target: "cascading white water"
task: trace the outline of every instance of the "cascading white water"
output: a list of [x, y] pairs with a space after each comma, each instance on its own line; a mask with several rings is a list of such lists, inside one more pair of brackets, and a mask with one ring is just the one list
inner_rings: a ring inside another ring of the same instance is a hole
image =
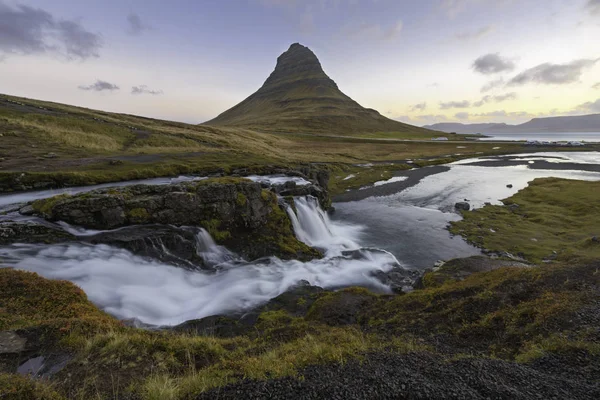
[[291, 221], [296, 237], [301, 241], [312, 247], [316, 247], [326, 252], [327, 256], [339, 255], [343, 250], [354, 250], [360, 248], [356, 241], [360, 235], [362, 228], [356, 225], [343, 224], [338, 222], [332, 223], [328, 216], [321, 208], [316, 198], [310, 196], [305, 197], [298, 197], [294, 199], [296, 211], [290, 206], [287, 206], [287, 211]]
[[111, 314], [123, 319], [136, 318], [144, 323], [156, 325], [173, 325], [189, 320], [213, 315], [250, 309], [286, 291], [301, 280], [326, 288], [335, 288], [351, 286], [366, 286], [383, 291], [390, 290], [372, 275], [375, 271], [388, 271], [400, 265], [391, 253], [380, 250], [361, 248], [357, 243], [362, 227], [332, 222], [312, 198], [297, 198], [298, 216], [293, 215], [294, 227], [305, 242], [323, 248], [326, 252], [325, 258], [304, 262], [295, 260], [285, 261], [273, 257], [255, 262], [244, 262], [226, 249], [217, 245], [205, 230], [199, 229], [197, 235], [199, 254], [208, 263], [218, 267], [216, 272], [191, 271], [134, 255], [128, 251], [109, 246], [74, 243], [53, 245], [19, 244], [0, 248], [0, 256], [7, 266], [36, 272], [48, 278], [69, 280], [80, 286], [92, 301]]
[[204, 228], [199, 228], [196, 237], [196, 252], [203, 260], [208, 267], [216, 267], [222, 264], [237, 259], [236, 255], [231, 252], [224, 247], [217, 245], [209, 233]]

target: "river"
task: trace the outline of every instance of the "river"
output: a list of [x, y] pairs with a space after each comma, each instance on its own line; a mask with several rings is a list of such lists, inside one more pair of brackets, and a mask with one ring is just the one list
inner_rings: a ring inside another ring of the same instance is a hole
[[[135, 255], [127, 251], [106, 245], [95, 245], [78, 242], [51, 245], [35, 244], [17, 244], [0, 247], [0, 258], [5, 266], [34, 271], [48, 278], [69, 280], [79, 285], [93, 302], [106, 311], [122, 319], [134, 318], [151, 325], [175, 325], [185, 321], [217, 314], [237, 312], [253, 308], [284, 292], [301, 281], [331, 289], [352, 286], [364, 286], [383, 293], [391, 290], [374, 276], [396, 269], [420, 269], [431, 267], [435, 261], [480, 254], [479, 250], [469, 245], [461, 237], [452, 237], [446, 229], [448, 222], [461, 218], [454, 210], [454, 202], [468, 200], [473, 207], [481, 207], [487, 202], [495, 204], [526, 186], [533, 178], [550, 176], [588, 180], [600, 180], [600, 152], [526, 154], [465, 160], [446, 166], [399, 172], [396, 179], [339, 196], [334, 204], [336, 210], [331, 216], [321, 210], [314, 198], [296, 197], [297, 214], [288, 209], [297, 238], [324, 251], [325, 258], [308, 262], [284, 261], [271, 257], [248, 263], [215, 243], [205, 230], [197, 228], [197, 238], [203, 250], [198, 254], [215, 269], [211, 272], [184, 269]], [[55, 190], [0, 196], [0, 202], [9, 213], [1, 218], [5, 220], [20, 218], [11, 209], [10, 203], [55, 195]], [[172, 181], [151, 180], [144, 183], [167, 184]], [[197, 177], [180, 177], [175, 181], [201, 179]], [[76, 229], [77, 234], [86, 235], [86, 230]], [[252, 177], [257, 180], [282, 178]], [[93, 188], [79, 188], [75, 191], [89, 190]]]

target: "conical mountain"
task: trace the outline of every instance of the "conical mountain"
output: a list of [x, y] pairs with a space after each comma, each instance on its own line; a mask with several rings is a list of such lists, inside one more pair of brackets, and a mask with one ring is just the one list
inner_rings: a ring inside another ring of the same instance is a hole
[[293, 132], [348, 134], [366, 132], [429, 132], [424, 129], [405, 124], [386, 118], [374, 110], [365, 108], [340, 91], [336, 83], [325, 74], [317, 57], [309, 48], [295, 43], [278, 58], [276, 68], [259, 90], [237, 105], [204, 124], [211, 125], [223, 125], [286, 133]]

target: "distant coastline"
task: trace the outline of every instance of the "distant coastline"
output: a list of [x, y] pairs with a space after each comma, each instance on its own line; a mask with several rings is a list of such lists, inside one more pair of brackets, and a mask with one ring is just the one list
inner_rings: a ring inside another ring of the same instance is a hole
[[535, 118], [525, 123], [517, 125], [512, 125], [501, 123], [468, 124], [456, 123], [440, 123], [424, 126], [424, 128], [448, 133], [469, 134], [475, 134], [480, 133], [485, 135], [496, 134], [530, 134], [553, 133], [596, 133], [600, 132], [600, 114], [592, 114], [588, 115], [543, 118]]

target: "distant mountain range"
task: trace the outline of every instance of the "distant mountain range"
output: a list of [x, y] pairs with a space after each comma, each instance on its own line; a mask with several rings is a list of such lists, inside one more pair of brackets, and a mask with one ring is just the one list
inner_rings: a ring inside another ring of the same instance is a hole
[[424, 126], [424, 128], [448, 133], [453, 132], [460, 134], [473, 134], [480, 133], [484, 134], [519, 133], [527, 133], [572, 132], [600, 132], [600, 114], [591, 114], [589, 115], [539, 118], [535, 118], [525, 123], [517, 125], [511, 125], [503, 123], [468, 124], [456, 123], [440, 123]]

